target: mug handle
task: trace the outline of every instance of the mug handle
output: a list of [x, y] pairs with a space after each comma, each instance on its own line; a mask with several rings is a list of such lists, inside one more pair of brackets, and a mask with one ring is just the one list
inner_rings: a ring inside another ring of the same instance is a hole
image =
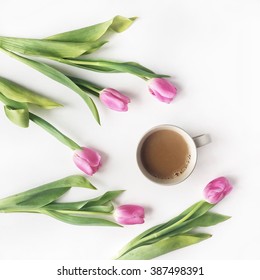
[[198, 148], [210, 143], [211, 142], [211, 138], [209, 134], [202, 134], [200, 135], [199, 135], [195, 137], [193, 137], [193, 140], [197, 148]]

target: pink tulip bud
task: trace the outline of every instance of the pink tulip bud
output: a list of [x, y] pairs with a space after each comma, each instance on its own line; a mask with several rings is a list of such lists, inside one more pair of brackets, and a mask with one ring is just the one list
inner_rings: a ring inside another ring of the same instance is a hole
[[107, 107], [113, 110], [122, 112], [127, 111], [128, 111], [128, 103], [130, 103], [130, 99], [126, 96], [122, 94], [116, 90], [111, 88], [104, 88], [100, 93], [100, 99], [103, 104]]
[[232, 186], [227, 179], [228, 178], [223, 177], [219, 177], [208, 183], [204, 190], [204, 195], [207, 201], [212, 204], [215, 204], [222, 200], [226, 195], [230, 193], [233, 187]]
[[155, 96], [158, 100], [162, 102], [169, 103], [173, 100], [177, 93], [177, 90], [175, 86], [167, 80], [163, 78], [153, 78], [148, 81], [148, 87], [151, 94]]
[[144, 212], [144, 208], [140, 206], [136, 205], [121, 205], [123, 206], [119, 206], [114, 212], [114, 216], [116, 221], [121, 224], [126, 225], [140, 224], [144, 223], [144, 216], [145, 216]]
[[95, 151], [89, 148], [84, 147], [82, 150], [76, 150], [73, 157], [74, 162], [78, 168], [88, 175], [92, 176], [95, 172], [96, 173], [101, 165], [101, 157], [98, 152]]

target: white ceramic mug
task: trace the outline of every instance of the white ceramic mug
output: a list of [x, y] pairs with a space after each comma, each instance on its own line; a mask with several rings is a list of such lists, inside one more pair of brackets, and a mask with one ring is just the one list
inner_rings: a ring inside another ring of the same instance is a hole
[[[137, 162], [140, 169], [143, 174], [149, 179], [154, 182], [164, 185], [174, 185], [179, 183], [185, 180], [193, 171], [196, 165], [197, 159], [197, 148], [205, 145], [211, 142], [209, 134], [203, 134], [195, 137], [191, 137], [187, 132], [180, 128], [176, 126], [172, 125], [160, 125], [151, 129], [147, 132], [145, 134], [141, 139], [138, 145], [137, 150]], [[188, 146], [190, 158], [189, 162], [185, 171], [180, 175], [170, 179], [161, 179], [150, 174], [145, 168], [142, 162], [141, 155], [141, 150], [145, 141], [149, 136], [155, 132], [159, 131], [161, 130], [170, 130], [176, 132], [182, 136]]]

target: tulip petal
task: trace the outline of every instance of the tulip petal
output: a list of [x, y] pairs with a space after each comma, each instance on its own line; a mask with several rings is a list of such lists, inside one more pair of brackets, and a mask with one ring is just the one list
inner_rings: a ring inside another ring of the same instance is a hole
[[112, 88], [107, 88], [106, 90], [112, 94], [114, 96], [126, 103], [130, 103], [130, 98], [128, 96], [124, 95], [118, 91]]
[[160, 92], [161, 95], [168, 98], [173, 98], [176, 94], [177, 90], [175, 86], [172, 83], [165, 79], [161, 78], [153, 78], [155, 79], [151, 79], [150, 86], [152, 89], [153, 90]]
[[107, 95], [101, 95], [100, 98], [101, 102], [105, 105], [110, 109], [117, 111], [127, 111], [127, 107], [124, 103], [124, 102], [119, 99], [115, 98], [114, 96], [109, 93], [105, 94]]
[[95, 151], [91, 149], [85, 147], [81, 150], [76, 150], [73, 157], [74, 162], [78, 168], [88, 175], [92, 176], [95, 172], [97, 172], [99, 168], [101, 165], [101, 156]]
[[100, 165], [101, 157], [99, 153], [92, 149], [86, 148], [81, 149], [83, 150], [78, 150], [76, 151], [77, 155], [88, 162], [91, 166], [95, 166], [95, 167]]
[[144, 216], [144, 208], [140, 206], [136, 205], [122, 205], [117, 208], [117, 211], [121, 213], [119, 214], [130, 217], [135, 216], [139, 216], [143, 218]]
[[170, 103], [173, 100], [177, 93], [177, 89], [176, 88], [172, 83], [167, 80], [163, 78], [153, 78], [149, 80], [148, 85], [149, 91], [159, 100], [166, 103]]
[[224, 197], [230, 193], [233, 188], [227, 178], [223, 177], [218, 177], [220, 178], [217, 178], [208, 183], [204, 190], [204, 195], [206, 199], [209, 203], [215, 204], [221, 201]]
[[74, 162], [78, 168], [88, 175], [92, 176], [94, 173], [93, 169], [91, 167], [85, 160], [78, 156], [79, 155], [74, 154], [73, 158]]
[[126, 225], [142, 224], [144, 223], [144, 219], [140, 217], [136, 217], [128, 218], [119, 217], [118, 219], [117, 217], [117, 221], [119, 224]]
[[172, 100], [173, 99], [169, 98], [163, 96], [158, 92], [155, 90], [152, 91], [150, 88], [149, 90], [156, 98], [162, 102], [166, 103], [170, 103]]
[[107, 89], [102, 90], [100, 94], [100, 99], [103, 104], [110, 109], [117, 111], [123, 112], [128, 110], [128, 104], [130, 101], [130, 99], [126, 96], [121, 94], [121, 93], [114, 89], [110, 88], [105, 88]]
[[136, 205], [121, 205], [115, 210], [114, 215], [116, 221], [121, 224], [128, 225], [136, 224], [140, 224], [144, 223], [144, 215], [145, 217], [144, 209], [143, 207]]

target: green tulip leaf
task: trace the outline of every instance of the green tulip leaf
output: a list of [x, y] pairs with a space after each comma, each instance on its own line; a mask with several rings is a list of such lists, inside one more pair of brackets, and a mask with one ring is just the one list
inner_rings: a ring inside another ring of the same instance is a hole
[[129, 251], [125, 254], [119, 256], [115, 259], [122, 260], [149, 260], [175, 250], [189, 246], [210, 238], [211, 236], [210, 234], [200, 233], [194, 234], [184, 234], [171, 237], [165, 237], [154, 243], [144, 245], [133, 249]]
[[6, 105], [13, 108], [14, 109], [27, 109], [28, 107], [26, 103], [24, 103], [18, 102], [8, 98], [0, 92], [0, 101], [1, 101]]
[[[40, 186], [24, 192], [5, 198], [0, 200], [0, 210], [1, 210], [19, 205], [19, 204], [25, 206], [25, 201], [29, 202], [36, 201], [37, 197], [42, 197], [43, 201], [46, 194], [47, 200], [55, 200], [59, 197], [58, 194], [62, 195], [66, 192], [72, 187], [80, 187], [84, 188], [95, 189], [95, 187], [83, 176], [78, 175], [74, 175], [46, 184]], [[39, 205], [43, 205], [41, 201], [39, 201]], [[50, 198], [53, 193], [53, 199]], [[60, 188], [62, 190], [59, 192]]]
[[111, 213], [114, 209], [113, 203], [109, 202], [104, 205], [100, 205], [83, 208], [85, 200], [81, 202], [74, 202], [68, 203], [70, 202], [65, 203], [55, 202], [49, 204], [44, 207], [44, 209], [49, 210], [63, 210], [80, 214], [80, 213], [84, 215], [84, 214], [92, 212], [99, 213]]
[[52, 79], [58, 82], [71, 89], [81, 96], [81, 97], [85, 102], [88, 106], [97, 122], [100, 123], [99, 115], [96, 107], [95, 104], [91, 98], [69, 78], [61, 72], [52, 67], [45, 63], [39, 62], [23, 57], [4, 49], [0, 49], [4, 52], [18, 60], [26, 64], [47, 76]]
[[15, 124], [21, 127], [26, 128], [29, 126], [29, 112], [27, 108], [22, 109], [18, 109], [7, 106], [4, 106], [4, 110], [6, 115], [10, 121], [11, 121]]
[[77, 150], [82, 148], [74, 141], [68, 137], [52, 125], [51, 124], [40, 117], [32, 113], [29, 113], [29, 117], [31, 121], [38, 125], [50, 134], [52, 135], [58, 140], [73, 150]]
[[154, 73], [153, 71], [137, 63], [133, 62], [120, 62], [107, 60], [97, 59], [66, 59], [55, 57], [48, 57], [51, 59], [59, 62], [88, 70], [92, 71], [110, 73], [128, 73], [142, 78], [146, 78], [165, 77], [170, 77], [167, 75]]
[[62, 210], [77, 211], [81, 210], [88, 201], [87, 199], [86, 201], [70, 202], [53, 202], [49, 204], [44, 208], [47, 210]]
[[84, 208], [86, 212], [87, 211], [91, 212], [108, 213], [112, 213], [114, 211], [114, 207], [112, 203], [113, 202], [109, 202], [103, 205], [92, 206]]
[[98, 197], [93, 199], [83, 201], [68, 203], [67, 202], [63, 203], [58, 202], [50, 203], [47, 207], [46, 209], [51, 210], [62, 210], [60, 209], [73, 211], [77, 210], [84, 211], [98, 212], [100, 211], [96, 209], [102, 209], [101, 213], [102, 212], [108, 212], [108, 209], [110, 213], [113, 209], [113, 205], [110, 202], [121, 194], [124, 191], [121, 190], [117, 191], [111, 191], [107, 192], [101, 196]]
[[8, 98], [2, 94], [0, 92], [0, 101], [1, 101], [5, 104], [4, 109], [6, 115], [10, 121], [19, 126], [25, 128], [29, 126], [29, 114], [28, 107], [26, 103], [23, 103], [17, 102]]
[[98, 218], [85, 216], [76, 215], [66, 214], [61, 213], [58, 211], [45, 210], [41, 213], [43, 213], [61, 221], [67, 223], [74, 225], [89, 226], [115, 226], [119, 227], [121, 226], [116, 223], [102, 218]]
[[46, 38], [47, 40], [69, 42], [86, 42], [95, 41], [99, 39], [104, 35], [108, 33], [109, 30], [116, 32], [122, 32], [129, 28], [132, 24], [135, 21], [136, 17], [128, 18], [120, 16], [115, 16], [114, 18], [108, 21], [90, 26], [70, 31], [50, 36], [50, 37]]
[[104, 45], [107, 41], [89, 42], [82, 42], [84, 43], [76, 42], [67, 42], [53, 41], [41, 39], [13, 38], [15, 37], [0, 37], [0, 47], [1, 47], [10, 51], [19, 53], [24, 55], [28, 55], [48, 57], [52, 56], [56, 57], [67, 58], [74, 58], [78, 57], [82, 55], [91, 53], [95, 51]]
[[66, 187], [68, 188], [59, 188], [48, 190], [43, 191], [39, 193], [32, 195], [26, 199], [16, 205], [19, 207], [33, 208], [35, 209], [40, 208], [58, 199], [70, 189], [70, 187]]
[[207, 227], [212, 226], [225, 221], [231, 218], [230, 216], [222, 215], [217, 213], [209, 212], [205, 214], [194, 220], [193, 227]]
[[163, 235], [159, 237], [153, 239], [149, 239], [146, 243], [143, 238], [143, 241], [144, 244], [157, 241], [164, 237], [169, 237], [177, 235], [186, 233], [198, 227], [207, 227], [212, 226], [230, 219], [230, 216], [227, 216], [211, 212], [209, 212], [197, 218], [192, 219], [185, 222], [184, 222], [174, 229], [175, 230], [170, 231], [170, 230]]
[[38, 94], [33, 91], [26, 88], [20, 85], [2, 77], [0, 77], [0, 92], [9, 99], [19, 102], [24, 103], [29, 103], [37, 105], [46, 109], [50, 109], [61, 106], [61, 105], [48, 98], [42, 96]]
[[117, 32], [119, 33], [124, 31], [129, 28], [132, 24], [137, 18], [138, 17], [135, 17], [127, 18], [119, 15], [114, 17], [111, 26], [109, 28], [115, 32]]
[[172, 232], [174, 234], [183, 233], [188, 231], [194, 228], [199, 227], [207, 227], [212, 226], [230, 219], [230, 216], [222, 215], [217, 213], [209, 212], [197, 218], [195, 218], [183, 223], [183, 224]]
[[106, 203], [111, 201], [119, 196], [125, 190], [118, 190], [116, 191], [109, 191], [104, 194], [103, 195], [93, 199], [89, 200], [87, 204], [83, 205], [85, 206], [81, 208], [84, 209], [88, 207], [97, 206], [106, 204]]

